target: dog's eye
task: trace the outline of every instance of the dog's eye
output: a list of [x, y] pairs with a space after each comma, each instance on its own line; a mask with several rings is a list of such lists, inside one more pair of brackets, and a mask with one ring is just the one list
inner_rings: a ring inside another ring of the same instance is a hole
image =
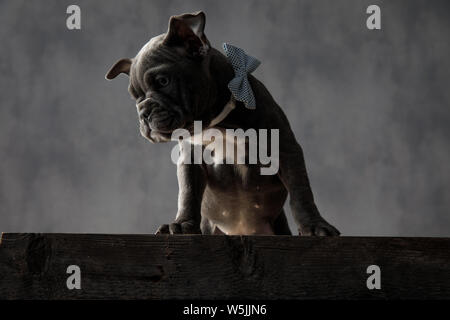
[[156, 81], [159, 87], [164, 87], [168, 85], [169, 83], [170, 82], [168, 77], [164, 76], [158, 76], [156, 79]]

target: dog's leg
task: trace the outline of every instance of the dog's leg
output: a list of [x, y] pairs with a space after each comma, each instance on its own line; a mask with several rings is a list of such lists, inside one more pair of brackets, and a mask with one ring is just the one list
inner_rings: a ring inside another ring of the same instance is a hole
[[201, 233], [204, 235], [212, 235], [213, 233], [213, 229], [211, 223], [208, 218], [202, 217], [201, 220], [201, 224], [200, 229], [201, 227]]
[[162, 225], [157, 231], [156, 234], [197, 234], [201, 233], [200, 227], [201, 219], [201, 205], [203, 194], [206, 184], [206, 175], [204, 170], [201, 165], [193, 164], [177, 164], [177, 175], [179, 188], [178, 201], [178, 211], [174, 223]]
[[302, 149], [296, 140], [294, 135], [288, 125], [280, 133], [281, 138], [279, 156], [279, 176], [288, 191], [290, 195], [290, 205], [293, 216], [298, 226], [300, 236], [301, 235], [336, 236], [340, 234], [338, 230], [323, 219], [318, 210], [315, 204], [307, 173]]

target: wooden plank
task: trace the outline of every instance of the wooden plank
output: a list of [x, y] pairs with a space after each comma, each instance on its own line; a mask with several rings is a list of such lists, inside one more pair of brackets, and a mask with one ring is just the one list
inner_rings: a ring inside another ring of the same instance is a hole
[[[450, 299], [450, 238], [340, 237], [336, 238], [284, 236], [182, 236], [124, 235], [90, 234], [3, 234], [0, 246], [0, 299]], [[66, 285], [68, 265], [78, 265], [81, 270], [81, 290], [69, 290]], [[381, 268], [381, 290], [369, 290], [366, 285], [368, 266], [374, 264]]]

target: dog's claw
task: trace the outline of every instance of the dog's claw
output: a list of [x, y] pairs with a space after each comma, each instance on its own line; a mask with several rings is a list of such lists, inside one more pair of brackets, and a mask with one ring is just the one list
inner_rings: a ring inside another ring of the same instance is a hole
[[304, 236], [338, 236], [341, 234], [340, 233], [335, 227], [331, 225], [323, 219], [319, 219], [319, 220], [305, 224], [301, 225], [299, 228], [299, 235]]
[[169, 226], [168, 224], [164, 224], [160, 226], [157, 230], [155, 234], [157, 235], [164, 234], [169, 234]]
[[179, 234], [200, 234], [201, 232], [199, 227], [198, 227], [193, 223], [189, 221], [185, 221], [187, 222], [177, 223], [176, 222], [169, 224], [164, 224], [159, 227], [155, 234], [157, 235], [166, 234], [172, 234], [170, 235]]

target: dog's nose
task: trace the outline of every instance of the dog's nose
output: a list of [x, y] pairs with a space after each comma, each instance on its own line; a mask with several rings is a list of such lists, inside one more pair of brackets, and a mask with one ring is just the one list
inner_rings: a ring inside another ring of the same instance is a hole
[[137, 109], [139, 117], [142, 120], [144, 120], [148, 118], [150, 114], [150, 107], [149, 109], [150, 104], [148, 103], [148, 99], [146, 99], [138, 104], [137, 105]]
[[144, 109], [146, 104], [147, 104], [147, 99], [146, 99], [142, 101], [137, 104], [136, 105], [138, 112], [142, 112], [140, 111]]
[[148, 108], [144, 108], [139, 111], [139, 118], [142, 120], [147, 120], [149, 118], [150, 114], [150, 109]]

